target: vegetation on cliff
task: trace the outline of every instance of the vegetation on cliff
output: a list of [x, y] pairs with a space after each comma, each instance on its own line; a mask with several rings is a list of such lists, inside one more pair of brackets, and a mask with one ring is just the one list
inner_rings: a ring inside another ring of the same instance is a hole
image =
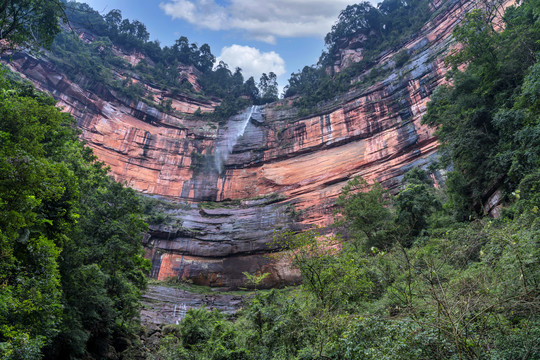
[[[452, 73], [453, 85], [442, 87], [433, 98], [424, 122], [437, 127], [444, 149], [443, 167], [454, 164], [444, 188], [436, 188], [429, 173], [418, 168], [406, 173], [399, 193], [393, 197], [376, 184], [369, 184], [358, 177], [345, 187], [338, 201], [336, 231], [346, 235], [346, 241], [338, 236], [320, 236], [317, 231], [282, 235], [275, 240], [292, 251], [286, 255], [302, 272], [303, 286], [284, 292], [275, 290], [257, 295], [239, 314], [235, 321], [228, 321], [218, 314], [202, 310], [190, 311], [183, 322], [170, 328], [155, 359], [534, 359], [540, 356], [539, 286], [540, 212], [540, 133], [539, 80], [540, 1], [530, 0], [506, 11], [504, 31], [496, 33], [482, 11], [471, 12], [454, 34], [465, 45], [446, 60], [456, 66]], [[496, 220], [485, 216], [487, 197], [497, 189], [502, 192], [504, 206], [501, 217]], [[468, 63], [467, 71], [458, 71], [457, 66]]]
[[[540, 160], [540, 132], [538, 95], [540, 90], [538, 80], [539, 69], [538, 56], [540, 49], [540, 21], [538, 17], [538, 1], [526, 1], [518, 8], [510, 8], [505, 15], [505, 31], [499, 32], [494, 30], [486, 13], [477, 10], [467, 15], [463, 24], [454, 33], [457, 40], [465, 44], [465, 48], [448, 57], [446, 61], [453, 66], [452, 78], [453, 86], [440, 86], [433, 96], [423, 123], [438, 127], [437, 134], [443, 146], [444, 164], [452, 164], [455, 170], [449, 175], [448, 186], [456, 218], [461, 221], [481, 212], [494, 189], [503, 188], [506, 195], [510, 194], [525, 177], [536, 177]], [[464, 73], [456, 69], [463, 64], [467, 64], [467, 69]]]
[[[341, 12], [337, 21], [325, 38], [326, 50], [322, 53], [317, 66], [305, 66], [301, 71], [292, 74], [285, 89], [284, 97], [300, 95], [299, 99], [295, 101], [295, 105], [303, 112], [308, 112], [313, 110], [319, 102], [329, 100], [340, 94], [345, 92], [355, 85], [353, 80], [371, 68], [370, 74], [362, 81], [368, 83], [379, 76], [382, 71], [376, 67], [376, 60], [381, 54], [394, 48], [406, 40], [426, 23], [432, 15], [429, 1], [416, 1], [384, 0], [375, 7], [368, 2], [351, 5]], [[334, 73], [334, 65], [343, 66], [341, 56], [345, 49], [357, 51], [361, 59], [344, 68], [339, 73]], [[409, 54], [405, 49], [394, 59], [396, 67], [401, 67], [409, 58]]]
[[[219, 121], [223, 120], [252, 104], [261, 104], [278, 100], [277, 80], [274, 73], [264, 74], [258, 83], [251, 77], [245, 81], [240, 68], [231, 71], [225, 63], [221, 62], [214, 67], [216, 60], [208, 44], [199, 45], [190, 42], [185, 36], [180, 36], [172, 46], [161, 46], [158, 41], [149, 41], [149, 34], [144, 24], [137, 20], [131, 21], [122, 17], [122, 11], [115, 9], [103, 16], [86, 4], [71, 1], [66, 3], [66, 14], [70, 28], [60, 33], [52, 44], [49, 56], [53, 63], [73, 80], [80, 82], [80, 77], [84, 76], [85, 80], [81, 83], [88, 88], [105, 85], [130, 101], [141, 100], [162, 111], [173, 112], [171, 105], [164, 99], [158, 102], [146, 88], [145, 84], [157, 89], [164, 90], [171, 96], [186, 95], [197, 98], [212, 98], [221, 100], [221, 104], [209, 118]], [[135, 55], [140, 58], [136, 65], [132, 65], [120, 55]], [[195, 89], [185, 73], [191, 72], [195, 75], [191, 81], [196, 81], [201, 89]]]

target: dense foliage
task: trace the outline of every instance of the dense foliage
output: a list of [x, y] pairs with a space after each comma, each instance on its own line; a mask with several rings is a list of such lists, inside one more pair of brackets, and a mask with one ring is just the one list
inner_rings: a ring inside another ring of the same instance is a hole
[[[540, 4], [537, 0], [526, 1], [518, 8], [510, 8], [504, 16], [505, 31], [496, 32], [487, 14], [478, 10], [468, 14], [463, 24], [455, 32], [456, 39], [467, 46], [462, 50], [458, 51], [445, 60], [455, 67], [452, 76], [454, 85], [439, 87], [433, 97], [424, 120], [429, 125], [438, 127], [437, 135], [444, 146], [446, 163], [452, 163], [455, 170], [449, 175], [449, 192], [457, 219], [465, 219], [474, 214], [481, 214], [485, 203], [496, 188], [501, 188], [509, 195], [525, 177], [537, 174], [540, 161], [540, 109], [538, 105], [539, 84], [540, 18], [538, 11]], [[463, 72], [456, 70], [461, 64], [467, 64], [467, 70]]]
[[[443, 165], [453, 167], [443, 188], [435, 188], [430, 174], [421, 168], [408, 171], [396, 196], [358, 177], [347, 184], [338, 200], [334, 232], [342, 235], [321, 236], [317, 230], [296, 234], [281, 234], [275, 238], [286, 251], [278, 255], [292, 262], [301, 272], [304, 284], [296, 289], [258, 291], [233, 321], [215, 311], [189, 310], [182, 323], [164, 328], [165, 336], [158, 351], [152, 355], [155, 359], [530, 359], [540, 358], [539, 286], [540, 224], [540, 64], [540, 0], [529, 0], [506, 11], [504, 31], [494, 31], [488, 14], [474, 10], [454, 34], [464, 45], [447, 59], [453, 66], [452, 85], [441, 87], [433, 97], [424, 121], [436, 127], [444, 148]], [[142, 258], [140, 237], [146, 226], [141, 219], [142, 208], [134, 192], [109, 179], [106, 169], [77, 138], [72, 118], [54, 107], [54, 100], [27, 85], [4, 76], [0, 77], [0, 301], [0, 357], [7, 359], [119, 358], [129, 346], [138, 323], [139, 299], [149, 264]], [[104, 84], [117, 80], [108, 66], [135, 71], [112, 54], [112, 40], [148, 44], [148, 35], [141, 23], [125, 21], [113, 10], [104, 24], [102, 36], [89, 45], [63, 34], [56, 45], [68, 53], [81, 52], [84, 69], [72, 68], [73, 76], [83, 75]], [[240, 71], [231, 72], [224, 63], [204, 74], [231, 79], [235, 84], [212, 89], [231, 101], [221, 110], [225, 114], [246, 103], [275, 99], [275, 75], [264, 75], [258, 88], [252, 79], [244, 82]], [[342, 32], [357, 36], [374, 33], [387, 42], [386, 29], [375, 26], [386, 9], [381, 4], [376, 11], [362, 3], [345, 11], [330, 37], [331, 43], [341, 41]], [[205, 50], [189, 46], [189, 54], [200, 54], [189, 60], [186, 39], [179, 42], [173, 63], [180, 58], [203, 71]], [[484, 217], [484, 203], [498, 188], [504, 192], [504, 211], [498, 220]], [[384, 1], [404, 11], [417, 2]], [[304, 76], [318, 82], [315, 68], [306, 68]], [[246, 275], [255, 286], [265, 275]], [[134, 97], [143, 95], [142, 90], [133, 87]], [[395, 62], [407, 61], [404, 53]]]
[[142, 256], [141, 236], [146, 226], [140, 219], [141, 208], [133, 190], [128, 189], [110, 179], [105, 168], [78, 139], [72, 117], [57, 110], [53, 99], [38, 92], [30, 85], [8, 80], [2, 75], [0, 81], [0, 207], [0, 358], [5, 359], [41, 359], [43, 354], [52, 359], [81, 357], [88, 353], [103, 358], [112, 351], [113, 339], [132, 332], [138, 317], [140, 291], [145, 285], [144, 272], [148, 265]]
[[[304, 284], [296, 289], [259, 291], [233, 322], [203, 310], [191, 311], [183, 322], [170, 328], [155, 359], [501, 359], [535, 359], [540, 357], [540, 283], [540, 216], [539, 108], [538, 59], [540, 1], [530, 0], [506, 11], [504, 32], [495, 33], [483, 12], [472, 12], [454, 34], [465, 45], [448, 59], [456, 65], [469, 64], [465, 71], [453, 70], [454, 84], [441, 88], [430, 104], [426, 122], [437, 127], [448, 158], [455, 165], [444, 187], [435, 188], [430, 172], [414, 168], [405, 175], [398, 193], [392, 196], [379, 185], [356, 178], [345, 187], [337, 203], [336, 226], [333, 230], [347, 236], [322, 236], [316, 230], [299, 234], [282, 234], [275, 239], [289, 252], [277, 256], [288, 258], [301, 272]], [[507, 189], [503, 212], [498, 220], [484, 216], [477, 203], [484, 193], [491, 194], [498, 188]]]
[[63, 0], [3, 0], [0, 4], [0, 52], [19, 47], [26, 47], [34, 51], [39, 50], [41, 46], [49, 47], [57, 34], [60, 32], [59, 19], [65, 19]]

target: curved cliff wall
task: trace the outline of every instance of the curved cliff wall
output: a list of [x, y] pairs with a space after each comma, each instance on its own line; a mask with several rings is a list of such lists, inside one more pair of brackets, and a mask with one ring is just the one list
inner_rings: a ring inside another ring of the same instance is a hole
[[[23, 55], [15, 55], [10, 65], [44, 90], [50, 91], [65, 109], [74, 115], [82, 132], [81, 136], [100, 159], [109, 165], [115, 178], [144, 193], [158, 198], [156, 208], [166, 216], [167, 221], [153, 225], [145, 240], [148, 256], [153, 262], [153, 276], [160, 279], [175, 276], [210, 285], [239, 286], [244, 279], [243, 272], [268, 272], [267, 285], [298, 280], [297, 272], [267, 257], [275, 230], [304, 228], [315, 225], [329, 225], [332, 221], [332, 207], [342, 187], [353, 177], [359, 175], [370, 181], [378, 181], [390, 189], [395, 189], [406, 171], [415, 166], [426, 166], [435, 158], [438, 144], [432, 130], [420, 124], [433, 90], [445, 81], [446, 68], [442, 59], [451, 44], [451, 33], [465, 12], [477, 5], [475, 1], [442, 1], [433, 3], [440, 13], [402, 47], [381, 55], [378, 63], [386, 75], [370, 87], [364, 84], [361, 75], [355, 89], [320, 106], [316, 114], [300, 117], [289, 99], [255, 109], [248, 109], [221, 126], [191, 116], [198, 109], [211, 112], [216, 103], [169, 95], [146, 85], [155, 97], [173, 99], [174, 114], [165, 114], [140, 102], [129, 102], [108, 89], [81, 80], [84, 88], [70, 81], [43, 58], [38, 59]], [[412, 57], [401, 69], [395, 69], [391, 56], [405, 48]], [[203, 202], [218, 201], [218, 205]]]

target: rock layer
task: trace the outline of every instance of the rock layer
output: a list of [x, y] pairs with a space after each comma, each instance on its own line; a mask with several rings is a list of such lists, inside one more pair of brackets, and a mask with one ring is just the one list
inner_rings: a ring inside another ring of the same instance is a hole
[[[380, 55], [378, 62], [386, 75], [370, 86], [364, 82], [366, 73], [358, 78], [354, 90], [319, 106], [316, 114], [301, 116], [288, 99], [258, 109], [256, 116], [251, 114], [226, 157], [214, 158], [219, 144], [230, 140], [232, 130], [239, 118], [233, 118], [222, 126], [190, 116], [198, 109], [211, 112], [216, 103], [169, 95], [146, 85], [146, 89], [159, 98], [172, 98], [175, 111], [167, 115], [141, 102], [130, 102], [103, 86], [82, 81], [84, 88], [70, 81], [44, 58], [35, 59], [27, 55], [15, 55], [10, 65], [44, 90], [50, 91], [65, 109], [74, 115], [82, 132], [81, 137], [110, 168], [115, 178], [144, 193], [167, 199], [168, 205], [159, 209], [175, 221], [153, 225], [145, 241], [148, 256], [153, 262], [153, 276], [160, 279], [173, 276], [208, 285], [237, 286], [244, 281], [243, 272], [270, 272], [266, 285], [298, 281], [298, 272], [265, 256], [274, 250], [270, 245], [275, 229], [299, 229], [315, 225], [329, 225], [332, 221], [332, 208], [341, 188], [354, 176], [362, 176], [369, 181], [378, 181], [390, 189], [396, 189], [403, 174], [413, 166], [427, 166], [436, 155], [438, 144], [432, 130], [420, 124], [429, 98], [437, 86], [444, 83], [447, 70], [442, 59], [451, 44], [451, 33], [465, 12], [476, 6], [476, 1], [438, 1], [432, 6], [440, 13], [418, 33], [401, 47]], [[410, 61], [397, 70], [391, 58], [404, 48], [410, 53]], [[227, 205], [221, 208], [212, 209], [202, 201], [217, 201]], [[195, 84], [193, 71], [186, 71], [185, 77]], [[343, 56], [348, 63], [352, 56]]]
[[142, 323], [148, 326], [148, 324], [178, 324], [185, 316], [186, 312], [190, 309], [196, 309], [205, 307], [209, 310], [216, 309], [228, 315], [231, 315], [241, 308], [244, 299], [239, 296], [224, 294], [217, 292], [213, 294], [198, 294], [182, 289], [171, 287], [151, 285], [144, 295], [142, 300], [143, 308], [141, 311], [141, 319]]

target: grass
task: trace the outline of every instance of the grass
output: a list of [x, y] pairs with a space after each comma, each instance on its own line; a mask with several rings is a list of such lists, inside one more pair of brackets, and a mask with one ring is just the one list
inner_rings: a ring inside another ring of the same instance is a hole
[[260, 206], [275, 202], [281, 201], [287, 199], [284, 195], [276, 193], [270, 193], [272, 194], [262, 195], [250, 198], [230, 200], [218, 202], [210, 202], [212, 201], [198, 203], [198, 209], [207, 209], [230, 208], [241, 207], [243, 202], [247, 201], [268, 200], [262, 203], [254, 206]]
[[226, 208], [237, 207], [241, 204], [240, 200], [232, 200], [230, 201], [215, 202], [207, 201], [198, 203], [198, 208], [201, 209], [211, 209]]
[[[257, 293], [266, 293], [272, 290], [271, 289], [251, 290], [228, 290], [226, 291], [219, 288], [205, 286], [192, 284], [184, 281], [179, 281], [175, 278], [171, 278], [164, 280], [148, 279], [148, 286], [162, 286], [177, 289], [183, 290], [191, 293], [205, 295], [213, 295], [217, 294], [237, 296], [246, 297], [253, 297]], [[281, 291], [290, 291], [296, 287], [287, 287], [280, 290]]]

